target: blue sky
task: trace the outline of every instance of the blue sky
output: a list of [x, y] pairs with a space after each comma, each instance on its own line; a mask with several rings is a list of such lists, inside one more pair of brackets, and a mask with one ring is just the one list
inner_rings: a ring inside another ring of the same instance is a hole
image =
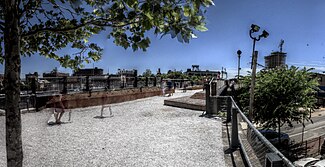
[[[252, 41], [249, 36], [250, 25], [254, 23], [261, 27], [260, 31], [264, 29], [269, 32], [270, 36], [266, 39], [262, 39], [256, 43], [256, 48], [259, 52], [258, 64], [259, 63], [264, 65], [264, 57], [273, 51], [277, 51], [280, 40], [284, 39], [283, 51], [287, 53], [287, 64], [299, 66], [314, 67], [318, 72], [325, 71], [325, 20], [323, 19], [325, 15], [325, 0], [320, 0], [239, 0], [214, 0], [215, 6], [208, 7], [207, 18], [207, 26], [209, 30], [207, 32], [197, 33], [198, 38], [191, 40], [189, 44], [180, 43], [175, 39], [171, 39], [169, 35], [162, 38], [152, 35], [152, 42], [146, 53], [141, 51], [134, 52], [130, 49], [126, 50], [123, 48], [115, 46], [112, 39], [108, 40], [105, 34], [94, 36], [91, 40], [96, 42], [104, 48], [104, 54], [101, 61], [85, 65], [86, 68], [98, 67], [103, 68], [105, 73], [109, 70], [110, 73], [115, 73], [118, 68], [125, 69], [138, 69], [140, 74], [146, 69], [151, 69], [155, 74], [159, 67], [164, 73], [170, 69], [183, 70], [190, 68], [192, 64], [196, 64], [200, 65], [201, 70], [220, 70], [225, 67], [230, 77], [236, 76], [237, 66], [237, 50], [239, 49], [243, 52], [241, 60], [242, 73], [249, 70], [252, 51]], [[58, 67], [59, 71], [72, 73], [71, 69], [61, 68], [57, 62], [36, 55], [34, 56], [22, 59], [22, 75], [31, 72], [38, 71], [39, 73], [50, 72], [53, 68]], [[3, 65], [0, 72], [3, 73]], [[68, 49], [63, 52], [69, 52]]]

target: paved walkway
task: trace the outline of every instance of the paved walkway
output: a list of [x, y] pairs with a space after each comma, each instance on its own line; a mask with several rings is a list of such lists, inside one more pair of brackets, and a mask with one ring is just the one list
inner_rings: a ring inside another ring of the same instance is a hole
[[[203, 112], [166, 106], [163, 105], [163, 100], [170, 98], [192, 95], [195, 91], [189, 91], [185, 93], [177, 92], [171, 97], [154, 97], [116, 104], [112, 104], [113, 117], [102, 119], [95, 119], [94, 117], [100, 115], [100, 106], [86, 108], [72, 109], [72, 123], [52, 126], [45, 124], [51, 115], [50, 110], [45, 110], [41, 112], [22, 114], [24, 161], [24, 166], [111, 166], [132, 167], [143, 166], [148, 167], [163, 166], [198, 167], [196, 166], [209, 167], [216, 166], [221, 167], [225, 166], [222, 137], [222, 125], [221, 120], [209, 119], [198, 116]], [[5, 137], [5, 124], [4, 117], [0, 116], [0, 166], [6, 166]], [[69, 114], [65, 114], [62, 121], [67, 121]], [[108, 108], [104, 112], [108, 114]]]

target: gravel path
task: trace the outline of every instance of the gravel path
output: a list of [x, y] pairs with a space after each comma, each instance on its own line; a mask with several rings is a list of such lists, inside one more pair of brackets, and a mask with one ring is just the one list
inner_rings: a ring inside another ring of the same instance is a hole
[[[191, 166], [196, 167], [221, 167], [225, 166], [223, 151], [221, 125], [221, 121], [199, 117], [202, 112], [165, 106], [163, 104], [163, 100], [171, 97], [157, 97], [159, 96], [116, 104], [112, 104], [113, 117], [102, 119], [95, 119], [94, 117], [100, 115], [100, 106], [75, 109], [72, 110], [72, 123], [52, 126], [48, 126], [46, 123], [52, 113], [48, 109], [37, 113], [22, 114], [24, 160], [24, 166], [30, 166], [34, 167], [43, 166], [57, 166], [55, 167], [72, 166], [108, 166], [133, 167], [142, 166], [146, 167], [167, 166], [187, 167]], [[3, 115], [0, 119], [0, 166], [6, 166], [5, 145], [5, 123]], [[177, 92], [173, 97], [178, 97], [193, 94], [195, 91], [189, 91], [185, 93]], [[65, 114], [62, 121], [67, 121], [69, 114]], [[108, 113], [108, 107], [104, 112]]]

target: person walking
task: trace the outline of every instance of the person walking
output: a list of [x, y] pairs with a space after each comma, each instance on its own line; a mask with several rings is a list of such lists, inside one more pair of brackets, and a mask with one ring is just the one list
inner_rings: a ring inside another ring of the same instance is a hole
[[165, 93], [166, 81], [162, 81], [161, 83], [162, 95], [163, 96], [165, 96]]
[[65, 108], [63, 102], [62, 103], [64, 96], [63, 98], [62, 94], [58, 94], [60, 95], [55, 95], [49, 102], [51, 105], [52, 103], [54, 108], [54, 112], [53, 114], [55, 119], [55, 123], [57, 124], [61, 124], [61, 119], [65, 111]]
[[184, 87], [183, 92], [185, 93], [187, 91], [187, 87], [188, 85], [186, 81], [184, 84]]
[[173, 92], [172, 87], [172, 82], [169, 80], [168, 79], [167, 86], [169, 94], [168, 96], [172, 96], [173, 94], [172, 90]]

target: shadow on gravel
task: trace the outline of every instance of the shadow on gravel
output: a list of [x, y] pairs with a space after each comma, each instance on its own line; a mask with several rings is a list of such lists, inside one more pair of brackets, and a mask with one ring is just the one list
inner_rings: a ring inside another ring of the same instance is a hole
[[[241, 149], [239, 148], [234, 150], [230, 148], [231, 141], [230, 139], [231, 137], [229, 132], [231, 127], [232, 126], [229, 126], [226, 120], [222, 116], [220, 117], [212, 115], [208, 115], [204, 112], [198, 117], [202, 117], [210, 119], [218, 119], [223, 120], [223, 126], [224, 126], [226, 131], [226, 135], [223, 135], [223, 138], [226, 138], [228, 146], [229, 147], [225, 146], [224, 151], [226, 164], [229, 166], [234, 166], [232, 167], [241, 166], [248, 166], [244, 164], [246, 163], [242, 161], [245, 159], [243, 158], [242, 157], [244, 156]], [[228, 155], [230, 156], [227, 156]]]
[[51, 122], [46, 123], [50, 126], [52, 126], [59, 125], [73, 123], [71, 121], [69, 122], [62, 122], [58, 123], [54, 122], [51, 121]]
[[232, 165], [235, 167], [237, 166], [236, 163], [234, 156], [234, 152], [237, 150], [232, 150], [230, 147], [231, 147], [230, 144], [231, 143], [230, 138], [228, 123], [225, 121], [224, 124], [226, 126], [227, 138], [229, 146], [229, 148], [226, 150], [224, 150], [225, 154], [229, 154], [231, 158]]

